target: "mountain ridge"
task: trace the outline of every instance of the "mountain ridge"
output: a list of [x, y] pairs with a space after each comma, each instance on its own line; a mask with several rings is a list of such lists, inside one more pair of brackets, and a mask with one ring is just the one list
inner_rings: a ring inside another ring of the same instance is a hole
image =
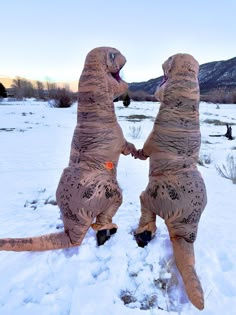
[[[198, 79], [199, 77], [200, 91], [202, 97], [209, 95], [213, 96], [215, 92], [220, 93], [236, 93], [236, 57], [226, 60], [208, 62], [200, 65]], [[129, 83], [129, 92], [132, 96], [133, 93], [144, 93], [147, 97], [151, 97], [155, 93], [156, 89], [160, 84], [162, 80], [163, 76], [155, 78], [142, 82], [135, 82]]]

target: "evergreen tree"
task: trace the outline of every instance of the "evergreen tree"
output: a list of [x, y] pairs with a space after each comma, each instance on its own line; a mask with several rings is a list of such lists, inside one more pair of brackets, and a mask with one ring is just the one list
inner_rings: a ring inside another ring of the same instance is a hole
[[7, 92], [3, 84], [0, 82], [0, 97], [6, 98], [7, 96]]

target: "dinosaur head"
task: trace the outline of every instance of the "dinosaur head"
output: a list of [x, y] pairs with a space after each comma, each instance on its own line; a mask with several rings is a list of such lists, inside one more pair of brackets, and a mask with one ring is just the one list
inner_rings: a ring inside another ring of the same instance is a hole
[[165, 76], [170, 77], [176, 77], [185, 75], [189, 75], [198, 76], [199, 66], [198, 62], [196, 61], [194, 57], [189, 54], [179, 53], [169, 57], [163, 64], [162, 66], [163, 70]]
[[104, 88], [107, 87], [107, 94], [111, 95], [112, 99], [114, 99], [121, 95], [127, 93], [128, 86], [127, 83], [122, 80], [120, 76], [120, 71], [126, 63], [126, 58], [122, 55], [120, 51], [115, 48], [109, 47], [97, 47], [90, 51], [87, 56], [85, 62], [84, 69], [80, 78], [79, 87], [79, 92], [88, 92], [93, 91], [95, 92], [104, 91]]
[[199, 99], [199, 86], [198, 79], [199, 65], [195, 58], [189, 54], [179, 53], [169, 57], [163, 64], [162, 66], [164, 74], [163, 80], [159, 86], [156, 91], [155, 96], [159, 101], [164, 102], [169, 105], [182, 97], [186, 99]]

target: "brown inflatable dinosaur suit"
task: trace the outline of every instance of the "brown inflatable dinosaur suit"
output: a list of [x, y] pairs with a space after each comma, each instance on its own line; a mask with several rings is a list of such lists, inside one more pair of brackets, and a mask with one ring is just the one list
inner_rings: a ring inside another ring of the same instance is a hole
[[138, 228], [135, 233], [135, 237], [139, 246], [143, 247], [150, 241], [156, 230], [156, 214], [165, 220], [173, 246], [176, 264], [182, 276], [189, 299], [199, 309], [204, 309], [204, 298], [200, 282], [195, 271], [194, 244], [197, 234], [199, 220], [207, 202], [205, 185], [202, 177], [197, 168], [198, 157], [201, 141], [199, 122], [199, 88], [198, 77], [199, 63], [189, 54], [177, 54], [172, 56], [163, 64], [164, 80], [155, 93], [156, 98], [160, 101], [161, 105], [152, 130], [144, 145], [142, 150], [138, 150], [135, 157], [142, 159], [150, 158], [149, 181], [145, 191], [140, 195], [141, 205], [141, 216]]
[[98, 245], [103, 244], [118, 227], [111, 221], [122, 202], [122, 193], [116, 179], [116, 173], [119, 156], [122, 152], [125, 156], [136, 151], [133, 144], [127, 142], [124, 137], [122, 131], [115, 114], [113, 100], [119, 96], [127, 92], [128, 86], [119, 76], [119, 72], [126, 62], [125, 58], [117, 49], [108, 47], [100, 47], [92, 50], [86, 57], [84, 68], [79, 81], [78, 113], [76, 125], [72, 141], [69, 165], [63, 172], [56, 193], [57, 202], [60, 208], [64, 225], [64, 231], [60, 233], [54, 233], [37, 237], [0, 239], [0, 250], [19, 251], [39, 251], [66, 248], [80, 245], [83, 240], [88, 229], [91, 225], [97, 232]]

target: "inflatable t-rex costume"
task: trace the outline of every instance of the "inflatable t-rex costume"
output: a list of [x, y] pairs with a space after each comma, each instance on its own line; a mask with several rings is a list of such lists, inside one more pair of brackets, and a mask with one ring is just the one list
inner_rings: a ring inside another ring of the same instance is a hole
[[39, 251], [72, 247], [80, 245], [88, 229], [91, 225], [97, 232], [98, 245], [103, 244], [110, 236], [116, 232], [117, 226], [112, 223], [112, 219], [122, 202], [122, 193], [116, 179], [116, 171], [119, 157], [121, 153], [127, 155], [135, 151], [134, 145], [126, 141], [115, 114], [113, 100], [119, 96], [127, 92], [128, 86], [119, 76], [119, 72], [126, 62], [125, 58], [117, 49], [108, 47], [100, 47], [92, 50], [86, 57], [84, 68], [79, 81], [78, 113], [76, 125], [72, 141], [69, 165], [63, 172], [56, 193], [57, 202], [60, 208], [64, 225], [64, 231], [36, 237], [0, 239], [0, 250], [19, 251]]
[[150, 241], [156, 230], [156, 215], [164, 219], [168, 229], [172, 243], [176, 264], [182, 276], [189, 299], [199, 309], [204, 309], [204, 298], [200, 282], [195, 271], [194, 244], [197, 234], [197, 230], [200, 217], [207, 203], [205, 184], [201, 175], [197, 168], [198, 158], [201, 140], [199, 117], [199, 98], [200, 100], [198, 77], [199, 63], [189, 54], [177, 54], [172, 56], [163, 64], [164, 80], [155, 94], [156, 98], [161, 102], [160, 109], [155, 121], [153, 128], [144, 145], [142, 150], [138, 150], [135, 156], [141, 159], [150, 158], [149, 181], [145, 191], [140, 195], [141, 205], [141, 216], [138, 228], [135, 233], [135, 237], [139, 246], [144, 247]]

